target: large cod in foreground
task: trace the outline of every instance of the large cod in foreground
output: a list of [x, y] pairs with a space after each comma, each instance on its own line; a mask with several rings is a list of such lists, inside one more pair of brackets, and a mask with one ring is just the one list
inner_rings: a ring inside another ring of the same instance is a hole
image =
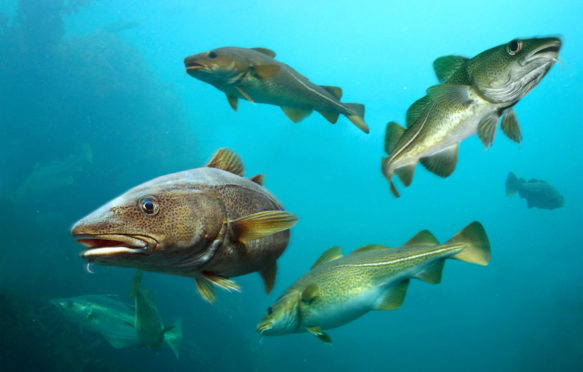
[[269, 307], [263, 319], [257, 326], [257, 331], [263, 335], [279, 335], [302, 332], [310, 332], [325, 342], [331, 342], [330, 338], [323, 330], [337, 327], [356, 319], [372, 310], [394, 310], [402, 305], [411, 277], [435, 284], [440, 282], [445, 259], [452, 258], [481, 265], [487, 265], [490, 258], [490, 246], [485, 232], [480, 222], [473, 222], [444, 244], [440, 244], [432, 234], [426, 230], [419, 233], [401, 247], [393, 249], [378, 245], [369, 245], [356, 250], [343, 258], [340, 247], [330, 248], [319, 258], [309, 271], [286, 290], [273, 306]]
[[277, 271], [276, 260], [286, 248], [289, 238], [289, 228], [298, 221], [295, 215], [285, 211], [276, 198], [263, 188], [261, 175], [247, 179], [243, 177], [243, 164], [236, 154], [227, 149], [219, 149], [205, 167], [180, 172], [159, 177], [137, 186], [111, 201], [77, 222], [71, 230], [76, 240], [87, 247], [81, 254], [81, 258], [100, 264], [136, 268], [147, 271], [160, 272], [195, 278], [200, 294], [209, 302], [215, 302], [214, 285], [230, 290], [239, 290], [237, 284], [228, 278], [258, 271], [263, 278], [267, 294], [272, 289]]
[[537, 85], [556, 61], [561, 44], [560, 38], [549, 37], [517, 40], [489, 49], [470, 59], [458, 56], [447, 56], [439, 58], [434, 62], [434, 69], [441, 84], [430, 87], [426, 96], [418, 100], [408, 109], [406, 117], [406, 130], [393, 121], [386, 126], [385, 151], [389, 156], [382, 158], [381, 164], [382, 172], [389, 181], [391, 192], [398, 198], [399, 194], [391, 179], [395, 173], [405, 186], [410, 186], [415, 168], [418, 162], [431, 172], [442, 177], [449, 177], [456, 167], [459, 143], [476, 133], [486, 148], [493, 143], [498, 121], [501, 117], [501, 129], [512, 141], [521, 142], [522, 134], [512, 107]]

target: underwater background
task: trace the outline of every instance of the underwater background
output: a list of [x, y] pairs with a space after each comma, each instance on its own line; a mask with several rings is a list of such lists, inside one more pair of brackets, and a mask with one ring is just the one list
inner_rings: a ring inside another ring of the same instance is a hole
[[[583, 136], [582, 1], [395, 2], [375, 1], [225, 1], [1, 0], [0, 13], [0, 370], [201, 370], [280, 371], [311, 370], [583, 371]], [[67, 322], [49, 302], [52, 298], [114, 293], [130, 304], [129, 287], [135, 270], [94, 265], [90, 274], [79, 254], [82, 248], [68, 233], [72, 223], [129, 188], [157, 176], [204, 165], [218, 147], [229, 147], [243, 159], [246, 175], [265, 174], [265, 187], [299, 218], [286, 251], [278, 261], [279, 270], [274, 290], [268, 298], [257, 273], [235, 278], [243, 293], [218, 292], [214, 306], [200, 299], [191, 279], [144, 272], [144, 284], [152, 293], [166, 324], [182, 318], [185, 334], [179, 361], [166, 346], [158, 354], [145, 348], [115, 350], [103, 338]], [[431, 64], [436, 57], [452, 54], [470, 57], [515, 38], [551, 35], [562, 37], [561, 62], [515, 108], [525, 138], [519, 146], [500, 134], [487, 152], [475, 135], [461, 144], [457, 170], [447, 180], [417, 170], [414, 183], [395, 200], [380, 170], [385, 124], [392, 119], [403, 124], [407, 108], [437, 82]], [[444, 241], [475, 219], [483, 223], [491, 242], [492, 260], [486, 267], [448, 261], [439, 286], [413, 280], [403, 306], [394, 311], [375, 311], [330, 332], [334, 343], [328, 346], [307, 333], [261, 338], [254, 329], [266, 309], [291, 284], [306, 272], [325, 249], [338, 244], [346, 253], [369, 243], [398, 246], [425, 228]], [[371, 133], [367, 136], [343, 117], [333, 126], [316, 113], [295, 125], [275, 106], [240, 102], [238, 113], [231, 110], [223, 93], [184, 74], [183, 58], [220, 46], [265, 47], [315, 83], [343, 87], [344, 101], [364, 103]], [[565, 196], [565, 207], [556, 210], [528, 209], [523, 199], [505, 196], [504, 185], [509, 170], [521, 177], [545, 179]]]

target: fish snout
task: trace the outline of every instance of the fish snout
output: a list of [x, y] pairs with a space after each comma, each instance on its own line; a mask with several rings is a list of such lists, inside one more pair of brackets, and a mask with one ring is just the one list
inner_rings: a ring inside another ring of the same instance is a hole
[[198, 61], [200, 60], [194, 56], [189, 56], [184, 59], [184, 64], [187, 72], [189, 73], [193, 71], [207, 69], [207, 67]]
[[272, 326], [272, 322], [268, 321], [262, 321], [257, 325], [256, 330], [259, 333], [263, 335], [266, 332], [272, 329], [273, 325]]

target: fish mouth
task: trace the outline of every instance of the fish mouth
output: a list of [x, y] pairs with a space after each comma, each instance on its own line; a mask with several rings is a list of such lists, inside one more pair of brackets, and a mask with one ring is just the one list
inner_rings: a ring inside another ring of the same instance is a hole
[[204, 65], [194, 62], [186, 66], [186, 70], [188, 71], [193, 70], [197, 70], [204, 69], [205, 67]]
[[80, 257], [87, 259], [110, 257], [119, 257], [140, 254], [144, 255], [150, 253], [152, 244], [151, 239], [143, 236], [132, 236], [117, 234], [104, 234], [100, 235], [80, 235], [74, 236], [78, 243], [88, 247], [80, 253]]
[[273, 322], [267, 321], [266, 322], [262, 322], [257, 325], [256, 330], [259, 333], [263, 335], [265, 332], [271, 330], [273, 326], [272, 323]]
[[534, 61], [542, 62], [539, 60], [546, 60], [551, 64], [558, 61], [557, 57], [561, 47], [562, 43], [560, 39], [553, 38], [532, 51], [526, 56], [520, 64], [524, 66]]

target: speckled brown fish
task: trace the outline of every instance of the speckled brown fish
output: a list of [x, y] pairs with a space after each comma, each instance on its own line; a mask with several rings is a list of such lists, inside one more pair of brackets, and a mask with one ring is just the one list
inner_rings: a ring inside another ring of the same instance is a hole
[[228, 149], [219, 149], [205, 167], [180, 172], [159, 177], [131, 189], [77, 222], [72, 229], [72, 236], [87, 247], [80, 255], [89, 261], [107, 265], [138, 268], [142, 270], [166, 273], [195, 278], [200, 294], [211, 303], [215, 300], [213, 284], [228, 290], [239, 290], [238, 286], [228, 278], [258, 271], [263, 278], [268, 294], [273, 287], [277, 269], [276, 260], [286, 248], [289, 238], [289, 229], [298, 220], [292, 213], [286, 212], [276, 198], [263, 188], [261, 174], [250, 179], [243, 178], [243, 165], [238, 156]]
[[275, 52], [265, 48], [224, 47], [186, 57], [184, 63], [188, 74], [217, 88], [226, 93], [229, 104], [236, 112], [239, 98], [253, 102], [270, 104], [280, 106], [288, 118], [295, 122], [301, 121], [315, 110], [332, 123], [336, 123], [340, 114], [344, 115], [355, 125], [365, 133], [369, 133], [369, 129], [364, 120], [364, 105], [356, 103], [341, 103], [342, 89], [338, 87], [316, 85], [288, 65], [275, 60]]

